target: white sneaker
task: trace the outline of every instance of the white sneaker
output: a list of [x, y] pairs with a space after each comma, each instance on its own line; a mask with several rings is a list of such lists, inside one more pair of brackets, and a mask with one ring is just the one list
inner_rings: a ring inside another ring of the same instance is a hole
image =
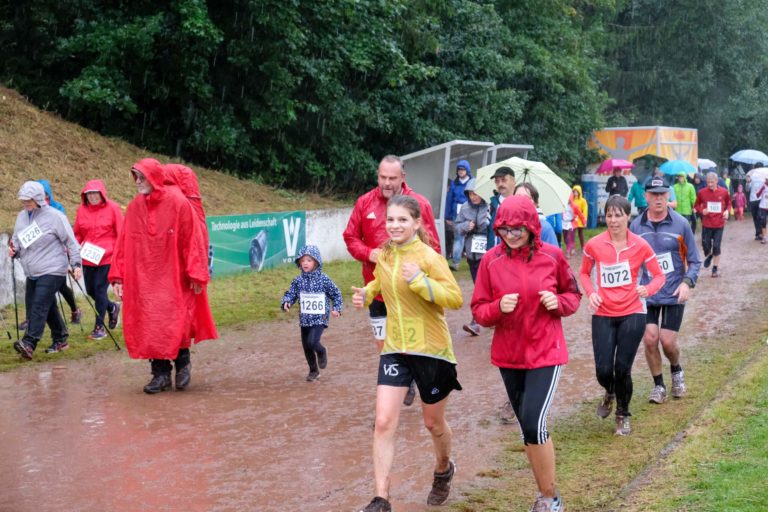
[[678, 399], [683, 397], [686, 393], [686, 388], [684, 380], [684, 374], [682, 370], [678, 372], [672, 373], [672, 381], [671, 394], [673, 398]]
[[663, 404], [667, 399], [667, 393], [665, 387], [660, 385], [656, 385], [651, 392], [648, 399], [650, 403]]

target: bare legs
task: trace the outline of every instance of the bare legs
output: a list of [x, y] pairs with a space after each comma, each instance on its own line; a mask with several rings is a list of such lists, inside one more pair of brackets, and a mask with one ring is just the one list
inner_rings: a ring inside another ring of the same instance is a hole
[[538, 489], [542, 496], [548, 498], [555, 498], [555, 454], [554, 445], [551, 437], [543, 444], [537, 445], [529, 444], [525, 446], [525, 451], [533, 472]]

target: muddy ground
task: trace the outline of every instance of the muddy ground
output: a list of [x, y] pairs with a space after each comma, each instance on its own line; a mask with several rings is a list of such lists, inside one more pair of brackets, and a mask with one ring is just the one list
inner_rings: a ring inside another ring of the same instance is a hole
[[[101, 354], [86, 360], [31, 366], [0, 376], [0, 511], [274, 511], [297, 510], [338, 512], [360, 510], [373, 496], [371, 448], [377, 362], [365, 312], [347, 309], [341, 319], [334, 319], [322, 338], [329, 350], [329, 364], [318, 382], [308, 383], [296, 319], [224, 330], [221, 340], [202, 343], [193, 350], [193, 380], [188, 391], [146, 396], [141, 389], [149, 378], [149, 363], [127, 359], [125, 352]], [[497, 466], [501, 437], [517, 433], [516, 425], [502, 425], [497, 416], [505, 397], [498, 371], [489, 364], [490, 330], [473, 339], [460, 329], [468, 319], [471, 284], [467, 276], [461, 276], [466, 301], [462, 310], [447, 312], [464, 390], [451, 395], [447, 415], [454, 432], [454, 456], [458, 466], [452, 501], [468, 488], [493, 484], [478, 475]], [[729, 223], [723, 241], [722, 279], [713, 279], [704, 271], [687, 310], [682, 336], [683, 354], [697, 344], [697, 334], [728, 330], [729, 312], [750, 298], [743, 292], [747, 284], [764, 278], [765, 247], [753, 241], [751, 222]], [[433, 468], [430, 438], [422, 425], [418, 398], [413, 407], [403, 409], [394, 465], [391, 501], [398, 512], [429, 510], [425, 504]], [[562, 378], [550, 420], [551, 431], [577, 406], [602, 394], [593, 374], [588, 310], [584, 300], [578, 313], [564, 322], [571, 360]], [[636, 378], [649, 378], [641, 348], [634, 371]], [[524, 510], [529, 504], [510, 505], [510, 510]], [[580, 259], [571, 261], [577, 271]]]

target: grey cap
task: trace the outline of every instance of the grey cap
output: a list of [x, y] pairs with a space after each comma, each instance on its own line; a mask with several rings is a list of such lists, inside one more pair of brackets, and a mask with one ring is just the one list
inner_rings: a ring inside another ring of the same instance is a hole
[[657, 178], [653, 178], [648, 181], [645, 187], [645, 192], [658, 193], [662, 193], [669, 192], [669, 188], [666, 185], [663, 179]]
[[514, 178], [515, 177], [515, 173], [514, 172], [511, 168], [506, 166], [502, 166], [502, 167], [497, 168], [495, 172], [492, 177], [493, 178], [497, 178], [502, 177], [506, 175], [510, 175]]

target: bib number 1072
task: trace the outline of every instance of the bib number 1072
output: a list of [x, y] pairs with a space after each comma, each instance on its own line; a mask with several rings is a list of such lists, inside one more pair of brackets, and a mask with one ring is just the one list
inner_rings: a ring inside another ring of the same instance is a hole
[[608, 288], [625, 286], [632, 283], [630, 271], [628, 262], [622, 262], [614, 265], [601, 265], [601, 270], [600, 275], [602, 288]]

